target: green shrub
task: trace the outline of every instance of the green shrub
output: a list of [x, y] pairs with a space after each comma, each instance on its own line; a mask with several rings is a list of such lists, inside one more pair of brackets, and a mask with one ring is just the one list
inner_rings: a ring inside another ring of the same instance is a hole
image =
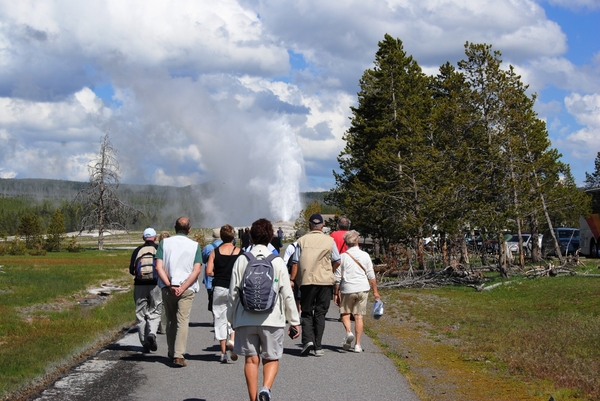
[[79, 252], [83, 250], [82, 247], [78, 244], [76, 236], [72, 236], [69, 242], [67, 243], [66, 248], [68, 252]]
[[24, 255], [27, 253], [26, 244], [21, 240], [17, 237], [13, 240], [13, 241], [8, 247], [7, 253], [11, 255]]
[[47, 252], [41, 244], [36, 244], [33, 248], [28, 250], [28, 254], [34, 256], [42, 256], [46, 255]]

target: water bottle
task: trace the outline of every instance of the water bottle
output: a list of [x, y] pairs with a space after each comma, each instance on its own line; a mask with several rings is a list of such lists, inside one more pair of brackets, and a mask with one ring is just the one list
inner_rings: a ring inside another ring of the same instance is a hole
[[379, 319], [384, 313], [384, 306], [382, 301], [380, 300], [376, 300], [373, 306], [373, 310], [372, 315], [374, 319]]

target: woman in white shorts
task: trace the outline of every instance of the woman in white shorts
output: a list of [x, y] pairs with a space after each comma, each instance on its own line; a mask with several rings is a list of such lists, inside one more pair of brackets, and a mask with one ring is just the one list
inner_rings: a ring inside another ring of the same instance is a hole
[[[343, 349], [347, 351], [351, 348], [352, 342], [356, 339], [354, 352], [362, 352], [363, 350], [360, 342], [363, 331], [363, 318], [366, 313], [367, 302], [369, 289], [372, 288], [375, 299], [380, 299], [376, 284], [376, 280], [371, 259], [369, 254], [359, 249], [359, 234], [354, 230], [350, 230], [344, 236], [344, 240], [349, 249], [341, 255], [341, 265], [335, 270], [336, 281], [334, 287], [334, 296], [335, 304], [339, 306], [343, 325], [346, 332], [343, 342]], [[356, 336], [352, 333], [351, 326], [350, 314], [354, 314]]]

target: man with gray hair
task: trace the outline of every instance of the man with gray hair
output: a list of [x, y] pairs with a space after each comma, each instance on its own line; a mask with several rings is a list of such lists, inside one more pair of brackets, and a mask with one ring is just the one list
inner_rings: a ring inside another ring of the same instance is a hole
[[167, 319], [167, 329], [166, 333], [168, 349], [168, 357], [172, 359], [173, 366], [182, 367], [187, 366], [184, 356], [187, 344], [189, 320], [194, 297], [199, 290], [198, 277], [201, 271], [202, 254], [198, 243], [187, 237], [191, 230], [191, 225], [188, 217], [180, 217], [176, 222], [175, 227], [176, 235], [165, 239], [159, 244], [156, 256], [157, 262], [156, 267], [159, 277], [159, 285], [162, 290], [163, 301]]
[[[359, 234], [354, 230], [350, 230], [344, 236], [344, 240], [348, 248], [346, 252], [341, 255], [341, 262], [335, 272], [336, 279], [334, 289], [335, 296], [334, 300], [335, 304], [339, 305], [343, 323], [346, 333], [343, 342], [343, 350], [349, 350], [353, 341], [356, 339], [354, 352], [362, 352], [361, 341], [363, 330], [363, 317], [366, 313], [368, 293], [371, 287], [376, 300], [380, 299], [376, 283], [376, 279], [371, 259], [369, 254], [358, 248]], [[350, 313], [354, 314], [356, 337], [351, 331]]]
[[300, 355], [307, 356], [313, 349], [316, 356], [323, 356], [324, 352], [321, 343], [325, 326], [325, 317], [328, 311], [333, 294], [333, 285], [335, 281], [334, 272], [340, 263], [340, 255], [333, 239], [329, 236], [322, 232], [323, 228], [323, 217], [319, 214], [313, 214], [309, 220], [310, 231], [299, 239], [295, 252], [292, 258], [292, 265], [290, 277], [293, 286], [299, 286], [300, 290], [301, 319], [303, 348]]
[[333, 238], [336, 245], [339, 253], [341, 254], [346, 251], [347, 247], [344, 241], [344, 236], [350, 228], [351, 222], [347, 217], [341, 216], [338, 220], [337, 226], [337, 230], [331, 233], [330, 236]]

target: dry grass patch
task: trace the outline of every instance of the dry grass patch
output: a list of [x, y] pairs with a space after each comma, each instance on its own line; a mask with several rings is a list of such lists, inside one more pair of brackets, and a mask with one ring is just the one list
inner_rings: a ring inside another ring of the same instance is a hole
[[600, 379], [597, 374], [600, 369], [600, 321], [596, 306], [600, 300], [600, 283], [597, 279], [576, 277], [563, 277], [519, 281], [486, 293], [478, 293], [469, 288], [444, 288], [433, 290], [380, 290], [386, 303], [386, 315], [379, 321], [367, 320], [368, 329], [408, 378], [423, 400], [548, 400], [552, 394], [556, 400], [589, 400], [600, 399]]

